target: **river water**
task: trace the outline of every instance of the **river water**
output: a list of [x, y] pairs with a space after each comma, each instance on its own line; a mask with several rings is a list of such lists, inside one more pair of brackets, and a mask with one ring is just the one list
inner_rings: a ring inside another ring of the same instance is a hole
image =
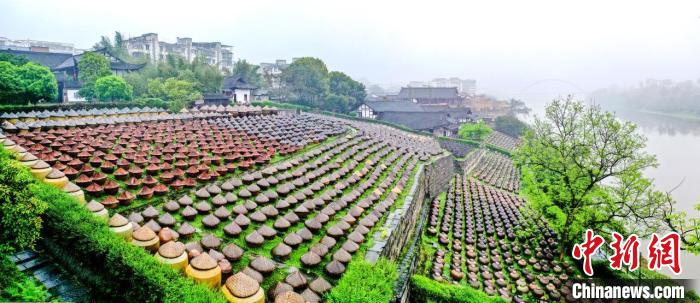
[[[653, 179], [657, 189], [664, 191], [670, 191], [677, 204], [678, 210], [687, 212], [690, 218], [700, 218], [700, 212], [694, 209], [695, 205], [700, 203], [700, 119], [679, 118], [650, 113], [619, 110], [615, 112], [619, 117], [636, 123], [639, 131], [647, 137], [647, 149], [649, 153], [656, 155], [660, 167], [649, 169], [644, 173]], [[662, 272], [675, 278], [686, 279], [700, 279], [700, 257], [683, 252], [681, 257], [682, 273], [676, 276], [669, 271]], [[696, 280], [693, 286], [696, 291], [700, 290], [700, 283]]]
[[[651, 154], [656, 155], [659, 166], [645, 171], [646, 176], [654, 179], [654, 183], [658, 190], [669, 191], [673, 189], [671, 193], [676, 202], [676, 208], [681, 211], [686, 211], [691, 218], [700, 218], [700, 212], [694, 209], [695, 205], [700, 203], [700, 119], [680, 118], [651, 113], [619, 109], [613, 110], [619, 118], [633, 122], [638, 125], [638, 131], [647, 137], [647, 145], [646, 150]], [[700, 292], [700, 257], [682, 251], [681, 263], [683, 271], [680, 275], [673, 275], [668, 269], [661, 272], [674, 278], [681, 279], [696, 279], [692, 285], [696, 292]], [[524, 98], [533, 109], [533, 113], [524, 119], [532, 121], [534, 115], [543, 117], [545, 104], [552, 98], [543, 99], [541, 95], [534, 98]], [[642, 255], [646, 256], [646, 242], [639, 246]], [[586, 100], [579, 95], [578, 100]]]

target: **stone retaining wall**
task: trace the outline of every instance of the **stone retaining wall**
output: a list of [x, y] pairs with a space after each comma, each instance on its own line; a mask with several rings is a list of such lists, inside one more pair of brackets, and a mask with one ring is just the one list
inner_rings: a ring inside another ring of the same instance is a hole
[[409, 239], [413, 237], [425, 200], [430, 201], [447, 187], [455, 169], [452, 155], [445, 154], [430, 162], [419, 166], [417, 174], [413, 176], [414, 180], [412, 186], [401, 207], [397, 208], [388, 215], [387, 219], [381, 229], [373, 235], [373, 246], [367, 251], [365, 259], [372, 262], [381, 256], [396, 262]]
[[[449, 154], [445, 154], [430, 162], [419, 166], [417, 174], [413, 178], [413, 184], [402, 205], [391, 212], [381, 229], [373, 234], [373, 246], [366, 252], [365, 259], [374, 263], [380, 256], [398, 263], [399, 278], [395, 290], [395, 302], [407, 302], [408, 282], [416, 266], [417, 257], [414, 253], [422, 222], [426, 214], [424, 204], [428, 203], [447, 188], [456, 168], [454, 157]], [[410, 246], [405, 257], [400, 261], [401, 254], [406, 246]]]

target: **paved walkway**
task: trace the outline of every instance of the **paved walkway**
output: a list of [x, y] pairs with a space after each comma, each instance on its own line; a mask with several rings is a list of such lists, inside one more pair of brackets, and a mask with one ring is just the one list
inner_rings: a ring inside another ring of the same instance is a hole
[[69, 274], [60, 268], [58, 264], [53, 262], [50, 256], [39, 249], [38, 251], [22, 251], [10, 256], [10, 260], [14, 262], [21, 271], [29, 276], [33, 277], [47, 288], [53, 297], [53, 299], [69, 302], [90, 302], [91, 300], [88, 288], [79, 283]]

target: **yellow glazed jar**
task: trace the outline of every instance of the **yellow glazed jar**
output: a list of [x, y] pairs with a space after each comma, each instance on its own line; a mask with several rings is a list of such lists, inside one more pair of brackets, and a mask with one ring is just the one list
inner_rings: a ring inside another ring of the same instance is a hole
[[185, 272], [187, 276], [199, 283], [205, 284], [211, 288], [218, 288], [221, 283], [222, 272], [217, 262], [206, 253], [203, 253], [194, 258], [186, 268]]

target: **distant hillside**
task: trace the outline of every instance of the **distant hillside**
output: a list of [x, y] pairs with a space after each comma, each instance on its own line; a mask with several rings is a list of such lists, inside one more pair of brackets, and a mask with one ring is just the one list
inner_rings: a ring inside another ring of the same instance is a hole
[[676, 82], [669, 80], [647, 80], [634, 87], [629, 87], [625, 88], [615, 87], [606, 88], [595, 91], [591, 94], [592, 99], [597, 103], [609, 108], [620, 108], [651, 111], [674, 114], [679, 114], [696, 116], [700, 116], [700, 79], [696, 81], [690, 81]]

